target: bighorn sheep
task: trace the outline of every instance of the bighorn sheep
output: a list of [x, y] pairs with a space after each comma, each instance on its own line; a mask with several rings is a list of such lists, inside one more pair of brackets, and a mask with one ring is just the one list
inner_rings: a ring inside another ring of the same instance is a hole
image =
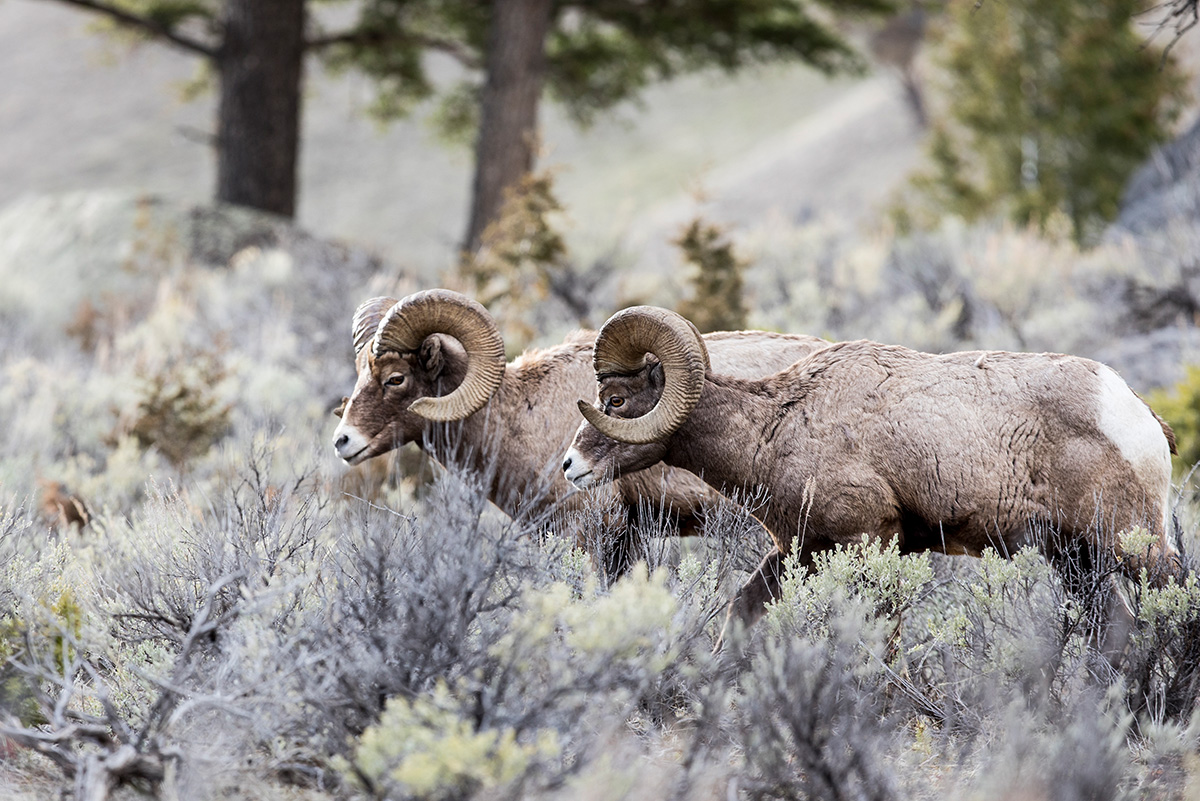
[[[833, 343], [771, 376], [754, 381], [725, 376], [711, 365], [704, 344], [688, 321], [664, 309], [637, 306], [614, 315], [601, 329], [595, 344], [594, 367], [599, 387], [597, 405], [577, 402], [585, 418], [562, 465], [567, 478], [582, 489], [658, 462], [689, 470], [720, 490], [765, 489], [770, 498], [761, 517], [776, 545], [730, 605], [730, 616], [751, 625], [777, 591], [784, 558], [797, 541], [799, 563], [807, 568], [818, 551], [870, 537], [898, 541], [901, 551], [977, 555], [991, 547], [1009, 555], [1028, 543], [1039, 546], [1063, 576], [1068, 589], [1079, 592], [1086, 577], [1066, 567], [1121, 553], [1117, 533], [1140, 524], [1156, 537], [1148, 554], [1122, 554], [1122, 567], [1134, 574], [1144, 566], [1163, 576], [1178, 566], [1169, 502], [1173, 433], [1113, 370], [1097, 362], [1069, 355], [978, 352], [933, 355], [867, 341]], [[1107, 655], [1122, 644], [1124, 631], [1100, 645]]]
[[[404, 299], [374, 298], [359, 305], [352, 326], [358, 376], [354, 391], [337, 412], [342, 419], [334, 434], [334, 449], [348, 464], [356, 464], [411, 441], [432, 448], [431, 456], [444, 463], [451, 459], [492, 478], [488, 496], [504, 513], [536, 515], [579, 507], [585, 499], [562, 477], [558, 462], [577, 425], [573, 400], [592, 389], [591, 353], [595, 332], [576, 332], [561, 345], [527, 353], [506, 365], [502, 339], [490, 314], [475, 301], [445, 289], [422, 291]], [[619, 510], [638, 515], [640, 500], [647, 513], [665, 512], [677, 519], [681, 533], [695, 533], [704, 507], [718, 495], [694, 476], [661, 467], [622, 479], [616, 488]], [[710, 334], [706, 342], [721, 370], [749, 377], [769, 374], [827, 343], [819, 338], [756, 332]], [[618, 532], [607, 553], [593, 554], [610, 575], [624, 571], [632, 544], [629, 531]], [[437, 423], [454, 424], [454, 429], [434, 430]]]

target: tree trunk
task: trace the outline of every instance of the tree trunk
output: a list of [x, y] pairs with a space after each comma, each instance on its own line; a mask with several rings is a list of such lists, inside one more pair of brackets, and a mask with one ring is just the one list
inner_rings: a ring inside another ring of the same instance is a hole
[[303, 0], [226, 0], [223, 13], [224, 38], [216, 60], [219, 75], [217, 199], [292, 217], [295, 211], [305, 17]]
[[464, 243], [465, 250], [472, 254], [478, 249], [483, 231], [499, 214], [507, 188], [515, 185], [533, 166], [536, 146], [538, 106], [545, 80], [546, 67], [545, 44], [551, 22], [552, 0], [495, 0], [485, 65], [487, 77], [481, 102], [480, 130], [476, 150], [476, 164], [470, 220]]

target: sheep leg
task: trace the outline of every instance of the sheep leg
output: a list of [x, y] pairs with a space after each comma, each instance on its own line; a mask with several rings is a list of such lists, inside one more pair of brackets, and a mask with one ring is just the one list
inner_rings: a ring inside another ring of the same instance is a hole
[[764, 614], [766, 602], [778, 598], [784, 573], [784, 554], [775, 546], [765, 557], [750, 578], [729, 603], [724, 624], [712, 652], [717, 653], [722, 650], [726, 641], [732, 635], [735, 625], [747, 630]]
[[1092, 543], [1077, 543], [1067, 547], [1059, 547], [1050, 554], [1051, 563], [1060, 577], [1066, 591], [1082, 606], [1087, 638], [1112, 669], [1117, 669], [1124, 660], [1125, 652], [1136, 623], [1135, 615], [1119, 589], [1118, 576], [1120, 570], [1115, 561], [1115, 555], [1107, 551], [1098, 551]]
[[610, 585], [627, 574], [633, 565], [640, 557], [643, 551], [636, 526], [636, 520], [632, 508], [624, 524], [616, 526], [608, 531], [601, 544], [598, 560]]

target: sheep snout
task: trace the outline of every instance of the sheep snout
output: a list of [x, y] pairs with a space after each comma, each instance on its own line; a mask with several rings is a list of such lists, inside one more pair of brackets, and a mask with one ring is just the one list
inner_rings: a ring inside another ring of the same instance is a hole
[[572, 447], [564, 454], [563, 469], [564, 475], [572, 484], [581, 489], [585, 488], [593, 483], [594, 471], [586, 458], [576, 448]]
[[337, 455], [349, 464], [356, 464], [364, 459], [370, 442], [354, 427], [346, 424], [344, 420], [335, 430], [333, 438], [333, 446]]

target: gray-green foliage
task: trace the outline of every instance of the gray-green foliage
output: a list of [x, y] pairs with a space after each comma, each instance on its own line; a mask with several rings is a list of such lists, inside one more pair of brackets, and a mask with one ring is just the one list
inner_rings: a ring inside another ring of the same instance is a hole
[[[60, 297], [76, 308], [84, 284], [97, 288], [95, 309], [108, 312], [88, 346], [64, 333], [72, 314], [21, 314], [23, 308], [55, 310], [17, 270], [0, 287], [0, 413], [12, 428], [0, 450], [0, 734], [0, 796], [51, 797], [75, 787], [81, 764], [127, 764], [116, 795], [138, 789], [178, 798], [582, 798], [601, 791], [628, 798], [1006, 798], [1020, 792], [1068, 798], [1151, 796], [1188, 780], [1195, 743], [1197, 582], [1125, 588], [1139, 624], [1124, 669], [1112, 675], [1090, 646], [1082, 610], [1036, 551], [980, 559], [902, 556], [895, 546], [861, 545], [822, 555], [812, 575], [789, 575], [782, 598], [736, 650], [710, 655], [727, 601], [770, 545], [748, 517], [769, 498], [736, 498], [709, 511], [707, 539], [671, 545], [652, 529], [638, 532], [652, 565], [608, 587], [569, 538], [502, 516], [488, 502], [479, 476], [441, 468], [419, 499], [387, 464], [344, 468], [328, 452], [329, 408], [353, 380], [347, 318], [361, 297], [395, 291], [383, 278], [348, 287], [353, 270], [331, 269], [329, 252], [276, 232], [275, 246], [241, 249], [238, 236], [197, 238], [176, 216], [178, 237], [159, 238], [162, 204], [145, 210], [150, 221], [132, 226], [106, 202], [92, 205], [111, 250], [63, 226], [29, 226], [47, 266], [65, 276]], [[1074, 270], [1074, 247], [991, 230], [862, 253], [823, 276], [835, 284], [861, 276], [900, 281], [949, 308], [970, 287], [1008, 309], [1043, 309], [1049, 294], [1043, 282], [1005, 296], [1015, 277], [959, 268], [980, 241], [986, 265], [1024, 264], [1031, 275]], [[235, 380], [212, 389], [230, 407], [228, 436], [176, 465], [114, 430], [136, 405], [139, 367], [161, 365], [218, 336], [224, 344], [212, 354]], [[37, 515], [36, 473], [67, 481], [89, 501], [93, 522], [80, 530]], [[112, 253], [166, 254], [112, 269], [121, 297], [104, 295], [105, 272], [77, 276]], [[97, 257], [82, 263], [55, 261], [55, 230]], [[586, 543], [610, 522], [600, 501], [579, 515]], [[887, 293], [842, 296], [867, 308]], [[938, 275], [963, 280], [954, 291], [936, 286]], [[213, 264], [196, 253], [225, 253]]]
[[[949, 792], [988, 798], [1052, 787], [1074, 797], [1122, 797], [1128, 788], [1153, 788], [1156, 772], [1142, 769], [1159, 753], [1134, 747], [1151, 730], [1176, 782], [1182, 769], [1166, 758], [1187, 736], [1188, 707], [1143, 704], [1178, 694], [1193, 665], [1168, 649], [1190, 632], [1200, 601], [1194, 579], [1181, 586], [1135, 588], [1131, 599], [1144, 627], [1131, 652], [1132, 665], [1153, 664], [1100, 690], [1111, 678], [1095, 671], [1083, 629], [1066, 625], [1075, 613], [1048, 565], [1036, 552], [962, 560], [901, 556], [896, 547], [867, 544], [822, 555], [811, 575], [792, 574], [738, 661], [707, 655], [717, 624], [711, 594], [736, 575], [710, 551], [690, 550], [676, 566], [637, 571], [607, 590], [562, 542], [535, 543], [524, 528], [487, 508], [480, 486], [451, 472], [438, 479], [420, 504], [396, 510], [339, 495], [320, 468], [280, 461], [263, 440], [249, 452], [226, 451], [222, 477], [202, 504], [180, 490], [158, 491], [127, 524], [105, 523], [77, 546], [29, 550], [40, 532], [19, 516], [0, 546], [31, 554], [12, 586], [13, 609], [32, 648], [5, 658], [49, 682], [35, 709], [53, 711], [54, 677], [66, 657], [77, 676], [67, 709], [148, 733], [143, 753], [156, 759], [177, 753], [181, 797], [201, 797], [250, 782], [269, 798], [287, 776], [355, 797], [566, 797], [582, 783], [617, 782], [635, 797], [693, 798], [735, 784], [750, 797], [935, 798]], [[60, 589], [69, 586], [80, 612], [64, 615]], [[616, 751], [634, 759], [623, 767], [609, 758]], [[104, 742], [94, 742], [80, 753], [105, 753]], [[1018, 781], [1005, 766], [1023, 765]]]

